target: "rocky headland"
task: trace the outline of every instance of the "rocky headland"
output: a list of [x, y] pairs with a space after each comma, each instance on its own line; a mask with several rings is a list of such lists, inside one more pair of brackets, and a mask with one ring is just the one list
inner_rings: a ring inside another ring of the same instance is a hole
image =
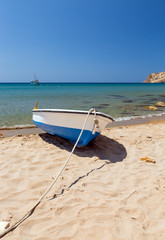
[[160, 73], [155, 73], [149, 74], [147, 78], [144, 82], [145, 83], [165, 83], [165, 72], [158, 72]]

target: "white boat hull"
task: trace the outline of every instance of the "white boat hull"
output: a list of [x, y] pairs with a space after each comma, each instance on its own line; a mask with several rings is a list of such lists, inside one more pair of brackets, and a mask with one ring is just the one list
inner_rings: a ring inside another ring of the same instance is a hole
[[[36, 126], [53, 135], [57, 135], [67, 139], [73, 143], [75, 143], [80, 133], [83, 126], [86, 116], [89, 112], [85, 111], [63, 110], [59, 109], [34, 109], [33, 112], [33, 122], [34, 122]], [[113, 119], [108, 115], [98, 112], [94, 113], [90, 113], [90, 114], [86, 123], [85, 128], [81, 137], [79, 141], [78, 146], [82, 145], [83, 146], [87, 145], [90, 141], [99, 135], [103, 129], [113, 121]]]

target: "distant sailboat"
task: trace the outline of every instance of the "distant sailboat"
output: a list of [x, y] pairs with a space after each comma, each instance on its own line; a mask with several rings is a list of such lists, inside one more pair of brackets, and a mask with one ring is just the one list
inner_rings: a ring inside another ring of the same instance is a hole
[[36, 78], [36, 74], [34, 72], [34, 80], [33, 80], [29, 83], [32, 85], [40, 85], [39, 79], [38, 81]]

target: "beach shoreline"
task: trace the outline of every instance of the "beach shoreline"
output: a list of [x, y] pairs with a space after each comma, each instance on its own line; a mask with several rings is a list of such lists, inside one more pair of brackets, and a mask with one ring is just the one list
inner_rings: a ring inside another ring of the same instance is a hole
[[[38, 128], [34, 125], [28, 125], [26, 126], [18, 126], [4, 127], [0, 128], [0, 134], [2, 134], [1, 138], [2, 137], [10, 137], [18, 135], [24, 135], [37, 134], [44, 133], [44, 131], [43, 130]], [[156, 123], [165, 122], [165, 114], [160, 115], [162, 116], [152, 116], [140, 117], [127, 120], [117, 121], [112, 122], [108, 127], [108, 128], [112, 128], [122, 126], [127, 126], [143, 124], [152, 123]]]

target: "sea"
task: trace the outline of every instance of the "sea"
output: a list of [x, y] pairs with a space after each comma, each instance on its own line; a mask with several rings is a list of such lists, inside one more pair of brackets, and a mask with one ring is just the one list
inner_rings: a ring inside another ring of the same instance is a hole
[[108, 114], [117, 121], [128, 120], [134, 118], [144, 118], [147, 116], [153, 116], [157, 115], [160, 116], [165, 113], [165, 107], [158, 107], [155, 111], [146, 109], [147, 106], [154, 105], [159, 101], [165, 102], [165, 84], [126, 83], [42, 83], [39, 85], [32, 85], [28, 83], [0, 83], [0, 128], [11, 127], [20, 127], [33, 125], [32, 118], [32, 110], [34, 107], [36, 102], [38, 102], [38, 108], [45, 109], [64, 109], [85, 110], [89, 110], [90, 108], [94, 108], [98, 111]]

